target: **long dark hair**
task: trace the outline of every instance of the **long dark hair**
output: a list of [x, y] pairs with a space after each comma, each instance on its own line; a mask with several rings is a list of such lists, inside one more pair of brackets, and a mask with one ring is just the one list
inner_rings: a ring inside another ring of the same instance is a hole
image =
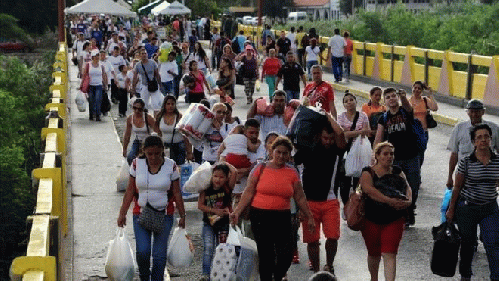
[[180, 115], [180, 113], [177, 107], [176, 101], [177, 103], [177, 101], [175, 97], [171, 95], [166, 95], [168, 96], [165, 96], [162, 104], [161, 109], [157, 115], [156, 116], [156, 125], [159, 129], [159, 127], [161, 120], [166, 113], [166, 109], [165, 108], [166, 104], [169, 100], [173, 100], [175, 102], [175, 106], [174, 113], [177, 117], [177, 119]]
[[197, 53], [201, 59], [202, 57], [203, 61], [207, 56], [206, 53], [199, 42], [194, 43], [197, 44], [199, 44], [199, 47], [197, 51], [194, 52]]
[[[223, 185], [224, 190], [228, 192], [229, 190], [228, 182], [229, 182], [230, 169], [228, 165], [224, 163], [218, 163], [214, 165], [212, 169], [212, 173], [216, 171], [222, 171], [227, 178], [227, 181], [224, 186]], [[213, 182], [211, 178], [210, 181], [210, 188], [213, 189]]]
[[143, 159], [146, 157], [144, 152], [146, 148], [156, 146], [162, 148], [163, 152], [163, 157], [164, 155], [164, 145], [162, 140], [159, 136], [155, 135], [150, 136], [146, 137], [142, 146], [142, 150], [141, 153], [138, 158]]

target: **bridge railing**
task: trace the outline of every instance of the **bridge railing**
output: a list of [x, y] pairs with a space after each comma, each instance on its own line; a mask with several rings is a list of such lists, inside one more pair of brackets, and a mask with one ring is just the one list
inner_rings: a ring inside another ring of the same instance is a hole
[[[354, 41], [354, 48], [352, 56], [351, 73], [356, 75], [368, 77], [378, 80], [399, 83], [406, 86], [411, 86], [414, 81], [423, 81], [442, 95], [463, 99], [482, 99], [487, 106], [499, 107], [499, 56], [483, 56], [475, 54], [457, 53], [450, 50], [443, 51], [419, 48], [412, 46], [404, 46], [388, 45], [381, 43], [374, 43]], [[243, 30], [245, 36], [251, 36], [256, 45], [261, 49], [260, 43], [261, 41], [262, 27], [238, 24], [238, 30]], [[320, 43], [325, 47], [322, 56], [326, 59], [328, 52], [327, 47], [330, 37], [320, 37]], [[220, 22], [214, 22], [211, 26], [220, 28]], [[331, 65], [327, 61], [320, 60], [323, 65]], [[281, 30], [273, 30], [274, 34], [279, 34]]]
[[59, 261], [61, 256], [60, 247], [60, 238], [68, 233], [68, 219], [66, 177], [66, 146], [67, 118], [66, 105], [68, 89], [68, 76], [67, 47], [65, 43], [60, 43], [56, 56], [56, 61], [53, 66], [54, 70], [52, 76], [54, 80], [50, 88], [52, 98], [45, 108], [48, 113], [46, 127], [42, 128], [41, 134], [45, 144], [44, 152], [41, 156], [42, 162], [41, 167], [33, 170], [32, 177], [38, 181], [37, 198], [34, 214], [27, 219], [31, 224], [30, 235], [27, 248], [26, 255], [18, 257], [11, 264], [11, 275], [13, 279], [27, 281], [52, 281], [59, 280], [58, 275]]

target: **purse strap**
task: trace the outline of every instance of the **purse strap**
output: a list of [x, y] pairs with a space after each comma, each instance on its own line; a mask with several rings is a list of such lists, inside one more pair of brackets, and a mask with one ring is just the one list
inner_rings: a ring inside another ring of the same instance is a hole
[[146, 71], [144, 66], [142, 62], [140, 62], [145, 74], [146, 79], [148, 83], [151, 81], [153, 80], [149, 80], [147, 73], [147, 71]]
[[[357, 122], [360, 116], [360, 115], [359, 111], [356, 111], [356, 114], [352, 122], [352, 124], [350, 128], [350, 131], [354, 131], [356, 127]], [[347, 151], [349, 151], [353, 143], [354, 139], [355, 138], [352, 138], [348, 141], [347, 146]]]
[[428, 106], [427, 99], [426, 97], [422, 97], [423, 101], [424, 101], [427, 113], [430, 113], [430, 110]]

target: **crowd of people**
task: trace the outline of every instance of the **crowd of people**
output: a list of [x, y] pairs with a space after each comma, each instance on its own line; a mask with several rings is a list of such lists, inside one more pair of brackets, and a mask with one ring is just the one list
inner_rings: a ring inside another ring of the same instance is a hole
[[[413, 83], [410, 99], [404, 90], [372, 88], [369, 101], [358, 110], [357, 97], [349, 92], [344, 93], [342, 114], [335, 108], [333, 87], [323, 77], [322, 60], [330, 61], [336, 83], [350, 78], [349, 70], [353, 46], [348, 33], [336, 29], [328, 44], [328, 56], [324, 59], [315, 29], [304, 32], [303, 27], [279, 34], [279, 39], [266, 25], [259, 43], [234, 31], [231, 19], [225, 19], [220, 30], [210, 27], [208, 19], [203, 24], [202, 35], [210, 38], [211, 59], [199, 42], [197, 24], [190, 25], [184, 18], [168, 19], [169, 32], [163, 43], [157, 38], [156, 23], [145, 20], [135, 29], [125, 23], [115, 28], [112, 19], [95, 17], [87, 25], [84, 18], [75, 19], [75, 56], [83, 82], [87, 74], [90, 78], [88, 94], [90, 120], [101, 120], [103, 100], [107, 98], [119, 104], [119, 115], [127, 118], [122, 153], [130, 165], [130, 178], [118, 219], [118, 226], [125, 225], [128, 208], [134, 201], [133, 220], [140, 280], [162, 280], [166, 262], [166, 249], [176, 207], [180, 217], [179, 226], [185, 227], [185, 211], [180, 190], [178, 167], [190, 160], [213, 164], [213, 170], [209, 188], [199, 194], [198, 208], [203, 214], [203, 280], [209, 280], [215, 246], [225, 241], [230, 224], [241, 224], [258, 246], [260, 280], [285, 280], [291, 263], [301, 262], [297, 252], [298, 232], [301, 219], [302, 241], [306, 243], [310, 269], [334, 279], [334, 261], [340, 236], [341, 206], [346, 204], [352, 191], [359, 187], [365, 195], [366, 222], [361, 231], [368, 252], [367, 263], [372, 280], [378, 280], [379, 263], [383, 259], [385, 280], [395, 280], [397, 252], [404, 230], [416, 224], [416, 210], [429, 126], [427, 112], [439, 110], [432, 89], [420, 81]], [[455, 125], [448, 148], [451, 152], [447, 187], [455, 189], [446, 218], [456, 221], [463, 233], [460, 273], [464, 281], [472, 277], [471, 264], [479, 224], [489, 260], [492, 280], [499, 280], [499, 257], [498, 238], [499, 216], [496, 185], [499, 173], [496, 163], [499, 146], [499, 126], [482, 120], [484, 108], [480, 100], [472, 100], [466, 106], [471, 120]], [[297, 147], [286, 135], [288, 127], [284, 114], [292, 99], [324, 111], [328, 122], [318, 131], [312, 147]], [[214, 113], [213, 122], [201, 141], [194, 142], [175, 128], [182, 116], [176, 106], [182, 93], [187, 103], [202, 103]], [[344, 158], [357, 138], [369, 141], [373, 149], [373, 164], [363, 169], [359, 176], [345, 176]], [[148, 230], [138, 222], [141, 212], [149, 207], [165, 213], [164, 229], [157, 233]], [[243, 88], [249, 108], [244, 122], [232, 115], [237, 79]], [[253, 97], [256, 83], [267, 82], [271, 113], [261, 113]], [[326, 264], [320, 267], [320, 228], [325, 236]], [[160, 60], [163, 44], [171, 47], [166, 60]], [[128, 98], [132, 98], [132, 113], [127, 117]], [[262, 55], [255, 46], [260, 44], [265, 47]], [[107, 27], [104, 35], [97, 32], [103, 25]], [[414, 132], [417, 125], [422, 130], [418, 133]]]

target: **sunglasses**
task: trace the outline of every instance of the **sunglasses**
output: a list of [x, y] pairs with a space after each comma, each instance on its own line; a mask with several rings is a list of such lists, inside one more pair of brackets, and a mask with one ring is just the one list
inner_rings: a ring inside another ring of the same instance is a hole
[[133, 106], [132, 109], [135, 110], [143, 111], [143, 108], [141, 107], [137, 107]]

